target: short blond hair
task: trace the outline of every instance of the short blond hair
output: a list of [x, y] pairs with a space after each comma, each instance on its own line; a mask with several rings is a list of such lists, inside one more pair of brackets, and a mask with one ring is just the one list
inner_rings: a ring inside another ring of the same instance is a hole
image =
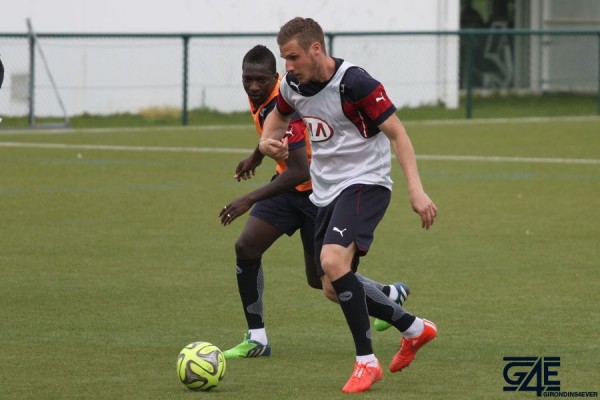
[[320, 25], [314, 20], [310, 18], [295, 17], [282, 26], [277, 36], [277, 42], [279, 46], [285, 45], [292, 40], [296, 39], [300, 47], [306, 51], [307, 51], [313, 43], [318, 42], [320, 43], [324, 53], [327, 54], [325, 46], [324, 33]]

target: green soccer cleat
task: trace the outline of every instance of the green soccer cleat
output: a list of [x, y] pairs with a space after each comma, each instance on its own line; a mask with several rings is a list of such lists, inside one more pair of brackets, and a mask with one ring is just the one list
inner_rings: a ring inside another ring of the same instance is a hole
[[[399, 295], [396, 301], [396, 303], [402, 306], [410, 293], [410, 289], [406, 284], [401, 282], [398, 282], [393, 284], [398, 291]], [[375, 319], [373, 324], [376, 331], [385, 331], [392, 326], [387, 322], [379, 319]]]
[[223, 354], [226, 359], [241, 358], [248, 358], [264, 356], [269, 356], [271, 352], [271, 349], [269, 344], [264, 345], [258, 342], [254, 341], [250, 339], [250, 334], [246, 333], [242, 342], [236, 346], [230, 349], [223, 352]]

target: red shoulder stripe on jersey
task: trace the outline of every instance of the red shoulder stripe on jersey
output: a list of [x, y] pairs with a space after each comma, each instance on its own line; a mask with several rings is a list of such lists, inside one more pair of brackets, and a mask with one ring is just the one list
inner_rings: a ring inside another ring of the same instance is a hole
[[285, 135], [288, 139], [288, 143], [291, 144], [300, 142], [303, 143], [305, 142], [305, 138], [306, 126], [303, 120], [297, 119], [290, 122], [286, 131]]
[[280, 113], [282, 115], [286, 116], [291, 114], [296, 110], [288, 104], [281, 94], [281, 92], [280, 91], [277, 97], [277, 109]]
[[[395, 111], [395, 107], [389, 98], [382, 84], [379, 85], [365, 97], [357, 102], [358, 108], [367, 115], [367, 117], [377, 125], [381, 124], [391, 114], [389, 111], [392, 107], [392, 112]], [[380, 119], [385, 116], [382, 120]]]

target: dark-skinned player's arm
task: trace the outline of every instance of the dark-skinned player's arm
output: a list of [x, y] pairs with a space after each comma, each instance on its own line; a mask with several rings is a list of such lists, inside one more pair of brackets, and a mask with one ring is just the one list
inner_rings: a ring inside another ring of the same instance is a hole
[[277, 177], [267, 184], [234, 200], [223, 208], [219, 214], [220, 220], [222, 225], [226, 226], [245, 213], [258, 201], [272, 197], [290, 190], [304, 182], [306, 182], [310, 177], [308, 161], [305, 147], [290, 151], [286, 161], [288, 167]]
[[263, 159], [264, 159], [265, 155], [261, 153], [257, 145], [252, 154], [244, 160], [240, 161], [236, 168], [234, 178], [238, 181], [251, 179], [251, 177], [255, 175], [255, 169], [261, 164]]
[[[249, 210], [255, 202], [289, 191], [310, 179], [309, 165], [303, 135], [300, 143], [296, 137], [292, 139], [297, 141], [293, 144], [286, 161], [287, 167], [282, 173], [266, 185], [263, 186], [236, 199], [221, 209], [219, 215], [221, 224], [225, 226], [229, 224]], [[301, 122], [301, 129], [304, 129], [304, 124]]]

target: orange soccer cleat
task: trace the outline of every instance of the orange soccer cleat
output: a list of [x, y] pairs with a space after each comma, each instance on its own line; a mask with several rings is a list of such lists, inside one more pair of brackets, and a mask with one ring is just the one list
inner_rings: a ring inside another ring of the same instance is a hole
[[389, 368], [391, 372], [397, 372], [409, 366], [415, 357], [416, 353], [420, 349], [426, 344], [432, 341], [437, 336], [437, 326], [432, 322], [424, 319], [424, 330], [419, 336], [412, 338], [402, 338], [400, 351], [394, 356]]
[[342, 392], [347, 393], [354, 393], [363, 392], [369, 390], [373, 384], [382, 379], [383, 375], [381, 365], [378, 360], [376, 366], [370, 366], [368, 362], [363, 363], [355, 362], [354, 371], [349, 379], [342, 389]]

